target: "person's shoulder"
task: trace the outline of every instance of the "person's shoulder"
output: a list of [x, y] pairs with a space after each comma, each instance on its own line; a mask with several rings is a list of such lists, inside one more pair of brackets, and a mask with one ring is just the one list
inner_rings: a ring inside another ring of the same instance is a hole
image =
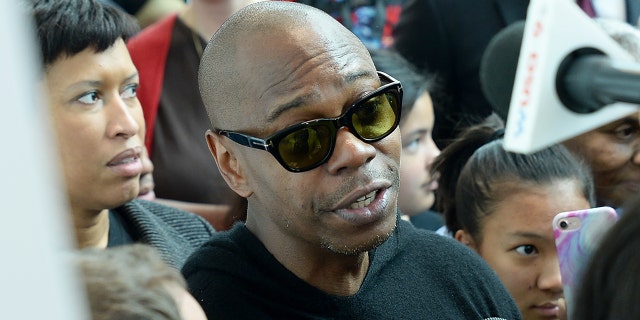
[[209, 236], [216, 232], [215, 231], [212, 226], [203, 218], [193, 213], [155, 202], [138, 199], [135, 199], [124, 205], [125, 209], [136, 212], [136, 213], [156, 217], [165, 223], [171, 226], [181, 232], [187, 232], [191, 230], [205, 231]]
[[400, 253], [404, 255], [409, 255], [415, 259], [414, 262], [422, 266], [438, 264], [447, 269], [455, 273], [473, 265], [479, 266], [480, 269], [487, 269], [486, 264], [479, 255], [469, 248], [458, 241], [450, 237], [441, 235], [429, 230], [416, 228], [406, 221], [402, 221], [398, 224]]
[[232, 270], [238, 268], [247, 255], [245, 248], [253, 246], [246, 238], [247, 228], [241, 223], [236, 223], [229, 231], [217, 232], [206, 242], [195, 251], [191, 255], [183, 267], [183, 274], [187, 277], [196, 272], [206, 269]]
[[423, 229], [435, 231], [442, 227], [444, 224], [444, 218], [442, 214], [438, 212], [430, 210], [427, 210], [417, 215], [409, 217], [411, 222], [416, 228]]
[[254, 245], [250, 241], [246, 239], [246, 233], [250, 233], [243, 222], [237, 222], [228, 230], [215, 233], [199, 250], [200, 251], [212, 253], [219, 252], [229, 252], [238, 253], [244, 250], [243, 248]]
[[396, 262], [391, 262], [400, 270], [411, 270], [411, 274], [419, 274], [423, 277], [411, 279], [421, 287], [428, 287], [435, 292], [445, 293], [454, 292], [461, 296], [470, 297], [469, 301], [461, 301], [455, 298], [451, 300], [443, 299], [460, 310], [472, 313], [476, 312], [484, 316], [491, 315], [498, 318], [488, 318], [492, 319], [502, 319], [496, 316], [503, 316], [508, 315], [507, 319], [519, 319], [518, 310], [502, 283], [495, 273], [479, 255], [468, 247], [450, 237], [437, 234], [432, 231], [416, 228], [407, 222], [403, 221], [398, 224], [399, 232], [399, 243], [400, 249], [395, 257]]
[[416, 227], [409, 222], [402, 220], [398, 222], [398, 230], [400, 234], [404, 241], [408, 241], [412, 243], [418, 243], [429, 247], [434, 246], [454, 246], [458, 247], [462, 245], [450, 237], [441, 235], [432, 230], [425, 229]]
[[[373, 252], [373, 263], [368, 276], [368, 282], [374, 292], [382, 288], [399, 286], [404, 291], [402, 295], [389, 294], [389, 298], [405, 306], [408, 318], [415, 317], [439, 310], [443, 307], [452, 311], [446, 316], [450, 318], [467, 319], [493, 319], [490, 317], [502, 317], [508, 319], [519, 319], [517, 308], [497, 276], [478, 254], [452, 238], [439, 235], [429, 230], [417, 229], [407, 221], [399, 220], [395, 234], [377, 250]], [[440, 308], [435, 308], [431, 305], [405, 301], [408, 295], [419, 301], [439, 301]], [[417, 310], [421, 315], [408, 314]], [[436, 312], [435, 318], [444, 318]]]

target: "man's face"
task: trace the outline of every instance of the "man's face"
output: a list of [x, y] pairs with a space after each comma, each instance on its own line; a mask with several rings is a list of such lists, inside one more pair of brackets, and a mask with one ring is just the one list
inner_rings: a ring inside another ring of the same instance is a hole
[[123, 41], [119, 40], [104, 52], [96, 53], [91, 47], [71, 57], [62, 56], [48, 67], [45, 74], [45, 81], [52, 118], [53, 127], [57, 136], [64, 175], [71, 207], [89, 210], [100, 210], [117, 206], [133, 199], [138, 193], [138, 179], [142, 169], [140, 156], [143, 149], [140, 136], [144, 129], [144, 122], [141, 108], [136, 95], [138, 84], [138, 75]]
[[[253, 194], [249, 198], [248, 227], [264, 242], [283, 243], [303, 250], [327, 250], [342, 254], [357, 254], [371, 249], [386, 240], [395, 227], [399, 179], [398, 175], [401, 148], [400, 133], [397, 128], [386, 138], [371, 144], [363, 142], [344, 127], [338, 131], [333, 153], [327, 162], [309, 171], [298, 173], [286, 171], [272, 155], [266, 152], [237, 145], [226, 138], [222, 140], [229, 149], [233, 149]], [[245, 124], [243, 128], [221, 128], [239, 131], [262, 138], [288, 127], [308, 120], [337, 117], [345, 113], [350, 105], [367, 93], [379, 88], [381, 84], [366, 50], [338, 40], [319, 39], [311, 32], [298, 32], [294, 34], [280, 34], [271, 38], [268, 50], [261, 41], [250, 41], [247, 49], [240, 53], [240, 61], [261, 61], [240, 72], [252, 76], [243, 90], [249, 97], [259, 97], [247, 106]]]
[[607, 205], [617, 207], [621, 206], [624, 202], [640, 192], [640, 127], [638, 123], [638, 115], [635, 114], [588, 132], [566, 141], [564, 143], [572, 152], [582, 157], [589, 166], [593, 174], [598, 205]]

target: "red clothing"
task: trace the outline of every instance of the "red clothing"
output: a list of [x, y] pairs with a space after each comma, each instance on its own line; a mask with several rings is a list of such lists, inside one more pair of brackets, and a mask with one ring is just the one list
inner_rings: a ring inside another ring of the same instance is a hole
[[227, 229], [234, 221], [244, 219], [246, 205], [246, 201], [229, 188], [214, 163], [204, 137], [205, 131], [211, 127], [198, 90], [197, 77], [201, 49], [206, 46], [206, 42], [181, 21], [175, 14], [148, 27], [129, 41], [127, 45], [140, 76], [140, 86], [137, 93], [142, 106], [146, 124], [146, 132], [145, 143], [154, 166], [155, 192], [158, 198], [176, 200], [190, 203], [226, 205], [232, 210], [228, 213], [216, 213], [207, 211], [200, 213], [218, 230]]
[[[138, 88], [137, 95], [143, 108], [143, 112], [146, 124], [145, 144], [150, 156], [153, 152], [152, 148], [153, 134], [160, 98], [164, 76], [165, 63], [169, 49], [173, 27], [178, 14], [174, 14], [144, 29], [137, 35], [128, 41], [127, 46], [133, 61], [140, 73], [140, 87]], [[144, 72], [144, 70], [156, 70], [153, 72]]]

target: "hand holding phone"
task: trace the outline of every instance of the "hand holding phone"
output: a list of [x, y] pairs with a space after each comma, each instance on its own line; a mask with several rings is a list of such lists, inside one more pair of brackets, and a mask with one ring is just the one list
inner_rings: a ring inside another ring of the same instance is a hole
[[564, 292], [569, 319], [574, 297], [578, 288], [583, 271], [590, 257], [598, 246], [603, 236], [612, 225], [617, 221], [618, 217], [616, 211], [610, 207], [599, 207], [595, 208], [558, 213], [554, 218], [553, 223], [553, 228]]

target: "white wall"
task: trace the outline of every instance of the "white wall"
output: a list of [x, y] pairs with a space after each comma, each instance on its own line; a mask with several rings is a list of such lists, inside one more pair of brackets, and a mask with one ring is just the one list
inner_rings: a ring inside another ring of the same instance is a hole
[[4, 1], [0, 2], [0, 149], [0, 273], [0, 319], [40, 319], [65, 320], [86, 319], [85, 306], [75, 274], [65, 261], [66, 252], [71, 246], [71, 231], [63, 195], [64, 190], [61, 185], [57, 159], [53, 154], [53, 139], [49, 127], [38, 78], [39, 68], [34, 35], [24, 11], [20, 7], [20, 1]]

